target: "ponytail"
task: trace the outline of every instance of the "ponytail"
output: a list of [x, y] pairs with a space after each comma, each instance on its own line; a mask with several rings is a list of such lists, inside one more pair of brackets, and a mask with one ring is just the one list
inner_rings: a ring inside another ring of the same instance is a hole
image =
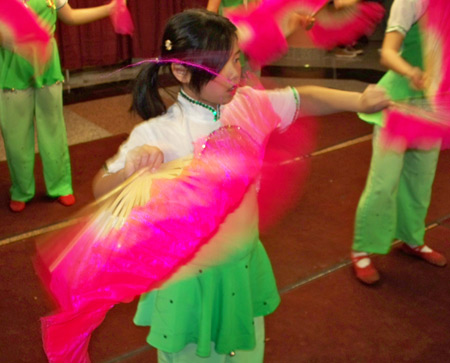
[[159, 93], [159, 72], [162, 64], [157, 62], [152, 62], [147, 65], [140, 71], [134, 84], [133, 97], [132, 110], [136, 112], [145, 120], [164, 114], [167, 109]]
[[237, 41], [236, 28], [228, 19], [204, 9], [190, 9], [174, 15], [170, 18], [166, 26], [161, 43], [160, 61], [149, 63], [139, 74], [135, 82], [133, 94], [133, 103], [131, 109], [136, 112], [145, 120], [164, 114], [167, 110], [159, 93], [159, 89], [162, 85], [160, 72], [163, 68], [167, 68], [167, 74], [174, 77], [170, 68], [171, 61], [192, 64], [186, 67], [191, 74], [189, 86], [193, 91], [198, 92], [221, 71], [229, 59], [233, 45]]

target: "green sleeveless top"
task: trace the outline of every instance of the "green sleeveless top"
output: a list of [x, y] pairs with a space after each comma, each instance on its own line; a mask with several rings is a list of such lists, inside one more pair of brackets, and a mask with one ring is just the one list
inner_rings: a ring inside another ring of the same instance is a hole
[[[244, 4], [244, 1], [242, 0], [222, 0], [219, 9], [219, 14], [223, 15], [223, 10], [226, 8], [231, 8], [239, 6]], [[253, 0], [248, 0], [247, 3], [251, 3], [255, 1]]]
[[[50, 59], [46, 65], [45, 70], [42, 74], [37, 75], [32, 65], [25, 59], [19, 55], [4, 48], [0, 47], [0, 89], [26, 89], [32, 87], [37, 88], [53, 84], [64, 79], [62, 74], [56, 40], [52, 36], [52, 54]], [[30, 0], [25, 2], [28, 7], [36, 13], [41, 21], [49, 26], [51, 35], [54, 34], [57, 17], [57, 12], [54, 0]], [[65, 0], [61, 2], [65, 5]]]
[[[389, 96], [394, 100], [400, 100], [413, 97], [423, 97], [423, 91], [413, 90], [410, 85], [410, 81], [405, 77], [393, 71], [389, 70], [381, 79], [378, 83], [378, 85], [384, 88]], [[423, 69], [422, 44], [422, 37], [420, 32], [418, 23], [415, 23], [408, 32], [404, 40], [402, 53], [401, 54], [403, 58], [413, 66]], [[379, 112], [372, 114], [358, 114], [361, 119], [367, 122], [382, 126], [384, 125], [384, 121], [383, 112]]]

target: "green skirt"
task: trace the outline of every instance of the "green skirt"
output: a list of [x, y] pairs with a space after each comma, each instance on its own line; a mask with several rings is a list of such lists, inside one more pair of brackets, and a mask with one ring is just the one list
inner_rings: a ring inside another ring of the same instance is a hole
[[133, 322], [139, 326], [152, 326], [146, 342], [163, 351], [171, 353], [179, 352], [189, 343], [197, 344], [197, 354], [202, 357], [208, 357], [211, 352], [211, 342], [213, 342], [217, 353], [226, 354], [238, 350], [252, 350], [255, 346], [254, 317], [267, 315], [273, 312], [279, 304], [280, 299], [269, 259], [261, 242], [257, 240], [251, 242], [254, 246], [246, 256], [239, 255], [236, 261], [232, 257], [219, 266], [199, 269], [195, 276], [184, 280], [172, 283], [161, 289], [142, 295]]

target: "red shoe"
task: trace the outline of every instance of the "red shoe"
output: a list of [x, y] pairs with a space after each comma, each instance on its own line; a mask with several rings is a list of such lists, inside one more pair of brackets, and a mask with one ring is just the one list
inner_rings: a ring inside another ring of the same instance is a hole
[[433, 265], [441, 267], [445, 266], [447, 263], [446, 257], [442, 254], [432, 249], [426, 245], [419, 246], [415, 247], [412, 247], [405, 243], [404, 242], [401, 246], [402, 251], [409, 255], [415, 256]]
[[68, 194], [70, 195], [61, 196], [57, 198], [58, 202], [63, 205], [66, 206], [70, 206], [74, 204], [76, 200], [73, 194]]
[[12, 212], [21, 212], [25, 209], [26, 203], [22, 201], [19, 201], [11, 200], [9, 204], [9, 207]]
[[372, 263], [372, 262], [368, 254], [363, 253], [363, 254], [357, 252], [353, 252], [351, 257], [354, 271], [357, 278], [362, 282], [370, 286], [380, 280], [380, 276], [378, 272]]

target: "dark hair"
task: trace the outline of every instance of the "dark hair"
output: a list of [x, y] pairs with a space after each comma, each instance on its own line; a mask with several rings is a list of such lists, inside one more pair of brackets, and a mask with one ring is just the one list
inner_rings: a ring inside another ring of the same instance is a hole
[[[138, 75], [134, 88], [132, 109], [138, 113], [144, 120], [166, 113], [166, 108], [158, 91], [160, 84], [159, 74], [162, 68], [170, 68], [171, 59], [192, 63], [203, 67], [184, 65], [191, 72], [190, 87], [197, 92], [220, 72], [227, 62], [231, 54], [232, 46], [237, 39], [236, 28], [228, 19], [204, 9], [190, 9], [172, 16], [167, 23], [162, 40], [160, 61], [149, 63]], [[201, 68], [207, 68], [210, 72]]]

